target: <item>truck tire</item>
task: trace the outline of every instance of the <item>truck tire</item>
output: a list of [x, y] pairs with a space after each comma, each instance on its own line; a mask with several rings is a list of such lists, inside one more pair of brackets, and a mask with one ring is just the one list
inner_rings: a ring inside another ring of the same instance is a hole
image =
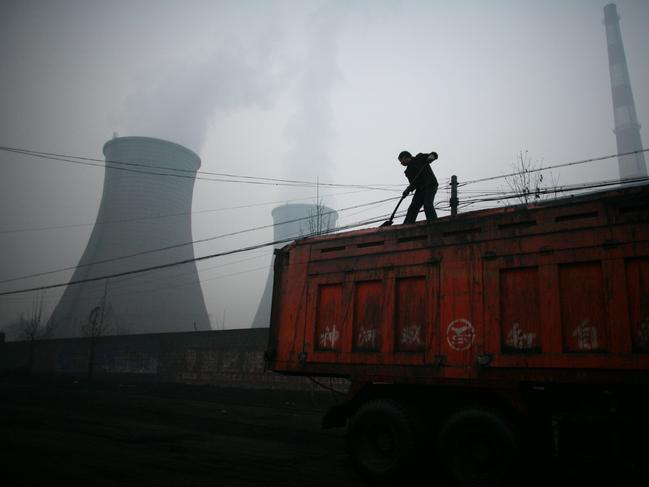
[[347, 432], [348, 449], [355, 467], [363, 476], [371, 480], [378, 481], [391, 479], [398, 475], [413, 459], [415, 452], [415, 430], [412, 418], [404, 405], [392, 400], [377, 399], [368, 402], [360, 407], [350, 420]]
[[440, 430], [437, 443], [438, 453], [453, 481], [461, 487], [492, 487], [506, 485], [512, 480], [517, 462], [518, 442], [512, 427], [496, 413], [486, 409], [463, 409], [453, 414], [445, 421]]

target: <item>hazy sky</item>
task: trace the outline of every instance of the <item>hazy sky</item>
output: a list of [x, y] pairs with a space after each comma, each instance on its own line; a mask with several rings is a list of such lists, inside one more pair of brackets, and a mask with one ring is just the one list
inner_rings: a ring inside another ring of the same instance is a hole
[[[443, 185], [455, 173], [460, 181], [507, 173], [520, 150], [547, 165], [616, 153], [603, 13], [604, 0], [386, 1], [62, 1], [3, 0], [0, 5], [0, 145], [102, 159], [102, 146], [113, 134], [161, 137], [187, 146], [202, 157], [202, 171], [349, 184], [406, 184], [395, 155], [405, 149], [415, 152], [436, 150], [441, 156], [434, 170]], [[0, 280], [76, 265], [90, 235], [102, 192], [103, 169], [0, 152]], [[196, 180], [192, 220], [195, 239], [272, 223], [270, 212], [278, 201], [315, 202], [316, 189], [252, 185]], [[248, 327], [254, 316], [270, 264], [270, 248], [259, 252], [202, 263], [199, 267], [205, 299], [214, 326]], [[644, 147], [649, 143], [649, 0], [619, 0], [617, 5]], [[325, 205], [342, 208], [400, 195], [395, 192], [320, 187]], [[560, 184], [615, 178], [618, 172], [616, 159], [554, 172]], [[194, 246], [196, 256], [272, 240], [272, 228]], [[0, 325], [31, 307], [32, 295], [0, 297]], [[392, 203], [340, 213], [340, 224], [391, 213]], [[0, 284], [2, 290], [67, 281], [70, 271], [46, 277]], [[47, 292], [45, 310], [49, 313], [62, 292]], [[506, 189], [502, 180], [470, 189]], [[440, 189], [437, 202], [447, 197]]]

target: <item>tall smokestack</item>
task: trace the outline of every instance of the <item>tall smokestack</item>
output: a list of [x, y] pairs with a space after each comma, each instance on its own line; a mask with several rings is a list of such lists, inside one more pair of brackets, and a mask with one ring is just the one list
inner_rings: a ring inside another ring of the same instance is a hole
[[[614, 132], [616, 136], [618, 153], [627, 153], [643, 149], [639, 130], [640, 126], [637, 118], [619, 22], [620, 18], [615, 4], [609, 4], [604, 7], [604, 11], [610, 73], [615, 125]], [[643, 152], [618, 157], [620, 179], [625, 179], [643, 177], [647, 177], [647, 169]]]
[[[70, 337], [82, 335], [82, 327], [88, 323], [90, 314], [95, 307], [105, 305], [104, 319], [112, 321], [113, 333], [145, 333], [202, 330], [211, 329], [195, 264], [192, 244], [179, 246], [160, 252], [146, 252], [192, 241], [191, 222], [191, 209], [195, 174], [201, 163], [198, 156], [185, 147], [163, 140], [145, 137], [115, 137], [104, 145], [103, 151], [107, 161], [102, 196], [96, 223], [84, 252], [70, 281], [86, 281], [67, 287], [49, 322], [55, 337]], [[93, 278], [145, 268], [177, 261], [191, 261], [185, 265], [98, 281]], [[141, 165], [174, 168], [181, 172], [156, 168], [148, 169]], [[182, 177], [162, 176], [151, 172], [181, 175]], [[111, 161], [138, 164], [134, 166], [109, 163]]]
[[[313, 234], [330, 230], [335, 228], [338, 216], [336, 211], [322, 205], [306, 204], [288, 204], [274, 208], [272, 212], [274, 224], [274, 241], [282, 240], [287, 238], [296, 239], [304, 235]], [[271, 270], [268, 276], [264, 291], [256, 314], [251, 327], [256, 328], [269, 327], [270, 321], [273, 281], [273, 271]], [[283, 247], [287, 243], [280, 243], [277, 247]]]

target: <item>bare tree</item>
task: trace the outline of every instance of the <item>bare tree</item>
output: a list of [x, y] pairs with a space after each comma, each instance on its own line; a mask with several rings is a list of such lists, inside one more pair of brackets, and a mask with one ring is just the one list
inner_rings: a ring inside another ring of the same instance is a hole
[[333, 229], [335, 225], [335, 220], [334, 213], [325, 206], [320, 200], [318, 203], [314, 205], [312, 210], [310, 210], [307, 218], [301, 225], [301, 233], [308, 235], [319, 235], [327, 233]]
[[[512, 175], [505, 177], [505, 181], [511, 191], [516, 195], [516, 199], [519, 203], [526, 204], [533, 200], [541, 199], [547, 192], [548, 186], [544, 186], [544, 180], [545, 176], [541, 168], [541, 162], [537, 160], [533, 161], [529, 155], [527, 150], [520, 151], [515, 161], [512, 165], [513, 170]], [[554, 176], [550, 173], [553, 185], [555, 183]], [[558, 183], [558, 177], [556, 182]]]
[[304, 222], [300, 224], [300, 233], [303, 235], [318, 235], [327, 233], [335, 227], [335, 214], [325, 206], [319, 195], [319, 177], [316, 180], [316, 202], [309, 214]]
[[[554, 196], [555, 200], [558, 197], [559, 193], [559, 183], [560, 177], [558, 174], [555, 178], [554, 172], [550, 172], [550, 178], [551, 182], [550, 187], [552, 191], [551, 191]], [[546, 193], [549, 194], [550, 192]]]
[[19, 326], [22, 337], [29, 341], [28, 372], [31, 374], [33, 370], [34, 356], [35, 340], [43, 334], [43, 330], [41, 329], [44, 293], [40, 293], [34, 297], [31, 310], [27, 320], [21, 312], [19, 320]]
[[110, 315], [112, 314], [110, 305], [107, 301], [108, 285], [108, 280], [106, 280], [103, 295], [99, 305], [94, 307], [90, 312], [87, 323], [81, 327], [82, 334], [90, 339], [88, 358], [88, 382], [92, 382], [94, 373], [96, 346], [97, 338], [107, 334], [111, 329], [111, 324]]

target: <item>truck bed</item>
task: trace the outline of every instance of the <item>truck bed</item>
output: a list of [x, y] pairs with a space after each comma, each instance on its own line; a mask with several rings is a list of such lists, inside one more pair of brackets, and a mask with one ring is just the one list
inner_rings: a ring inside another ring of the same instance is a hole
[[272, 313], [268, 357], [272, 370], [292, 374], [340, 376], [393, 383], [498, 383], [504, 380], [555, 382], [649, 383], [649, 184], [539, 203], [471, 212], [413, 225], [398, 225], [299, 240], [276, 252]]

